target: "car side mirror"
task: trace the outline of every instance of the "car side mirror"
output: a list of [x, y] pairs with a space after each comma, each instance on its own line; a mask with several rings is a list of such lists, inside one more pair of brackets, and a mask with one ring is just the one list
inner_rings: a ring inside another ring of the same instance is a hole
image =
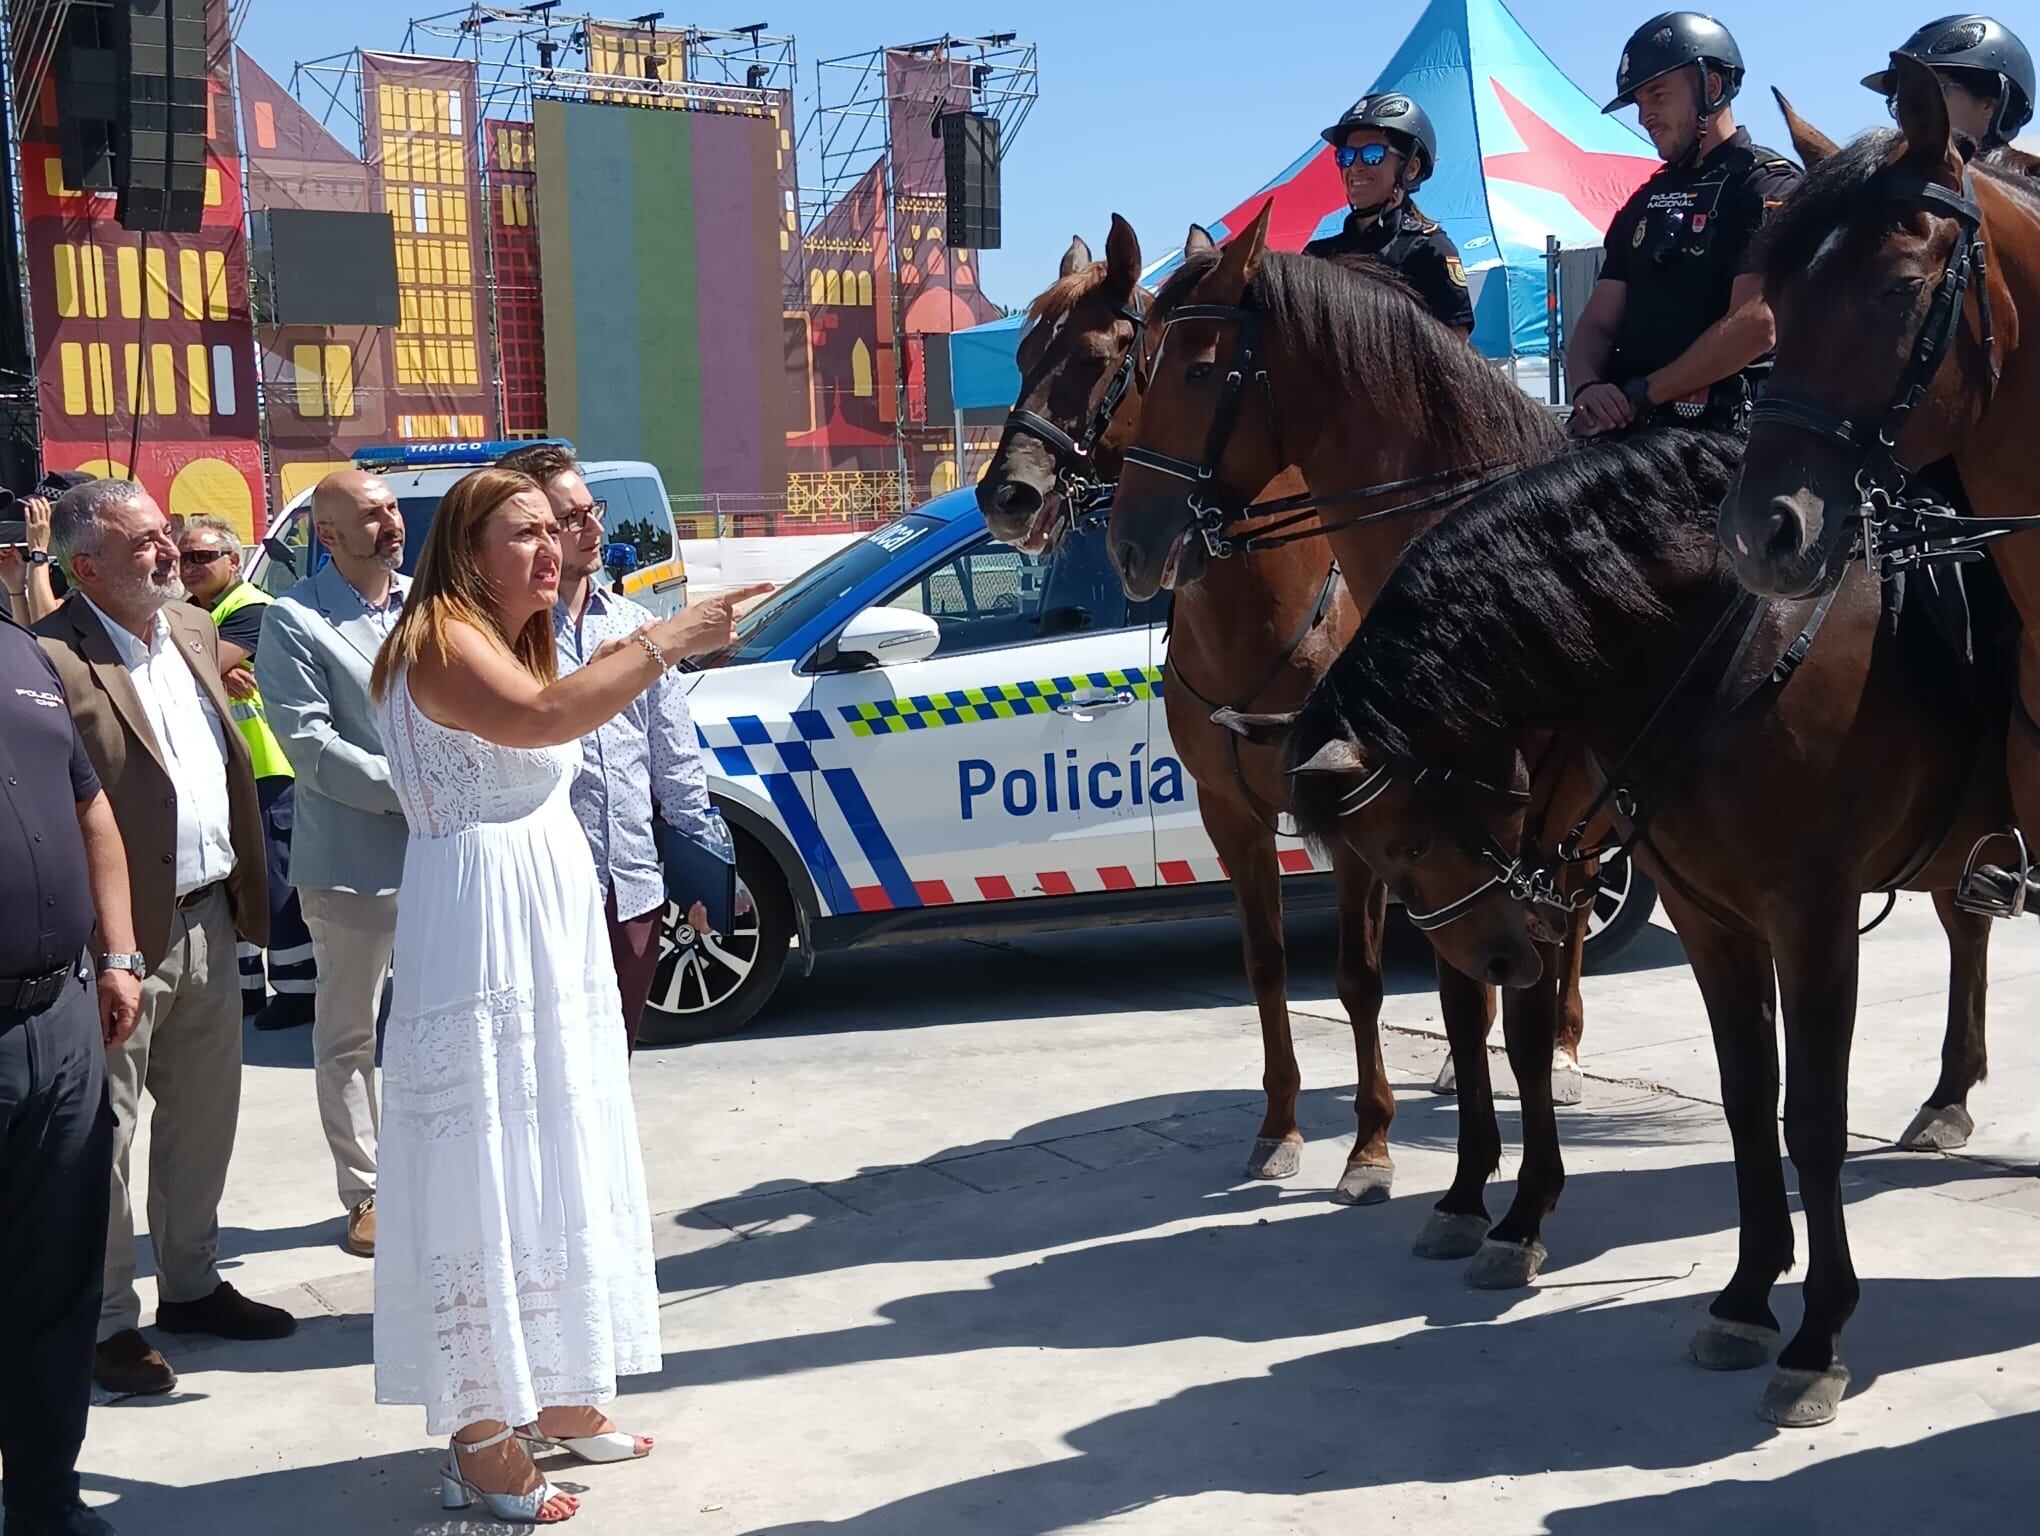
[[262, 547], [270, 560], [281, 565], [294, 576], [302, 575], [297, 562], [296, 552], [280, 537], [272, 535], [262, 540]]
[[922, 660], [938, 650], [942, 634], [935, 620], [918, 611], [874, 605], [860, 611], [848, 621], [833, 643], [831, 661], [838, 669], [846, 670]]

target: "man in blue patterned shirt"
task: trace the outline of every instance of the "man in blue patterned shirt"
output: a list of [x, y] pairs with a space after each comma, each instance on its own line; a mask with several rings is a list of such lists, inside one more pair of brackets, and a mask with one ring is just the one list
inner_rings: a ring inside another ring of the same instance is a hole
[[[628, 1042], [633, 1050], [660, 956], [659, 933], [667, 898], [653, 828], [653, 804], [669, 825], [705, 843], [716, 842], [705, 770], [683, 688], [671, 672], [582, 742], [582, 764], [570, 791], [573, 808], [586, 834], [606, 896], [606, 911]], [[538, 444], [506, 454], [500, 465], [530, 475], [546, 493], [559, 527], [561, 551], [559, 600], [553, 614], [559, 671], [563, 677], [654, 622], [653, 614], [599, 584], [605, 547], [604, 504], [593, 498], [572, 454], [554, 444]], [[689, 605], [700, 629], [689, 655], [707, 654], [730, 643], [733, 605], [754, 593], [748, 589]], [[696, 902], [688, 919], [705, 932], [706, 911]]]

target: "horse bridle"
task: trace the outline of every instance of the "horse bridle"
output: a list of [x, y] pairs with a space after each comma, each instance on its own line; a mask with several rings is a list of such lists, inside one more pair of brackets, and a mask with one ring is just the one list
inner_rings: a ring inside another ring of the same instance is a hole
[[[1750, 411], [1749, 424], [1772, 423], [1835, 443], [1858, 453], [1855, 483], [1862, 521], [1861, 552], [1872, 570], [1881, 575], [1930, 560], [1981, 558], [1977, 537], [1929, 543], [1924, 532], [1928, 523], [1971, 522], [1933, 496], [1907, 497], [1907, 484], [1915, 470], [1898, 457], [1898, 442], [1913, 412], [1927, 394], [1960, 329], [1968, 288], [1976, 289], [1982, 346], [1993, 388], [1999, 379], [1981, 209], [1974, 198], [1972, 174], [1966, 166], [1959, 192], [1919, 176], [1880, 171], [1868, 190], [1882, 193], [1882, 201], [1920, 207], [1956, 220], [1961, 231], [1884, 415], [1879, 421], [1858, 423], [1813, 402], [1768, 390]], [[2005, 527], [1981, 535], [1991, 538], [2013, 529]]]
[[1144, 292], [1137, 287], [1128, 301], [1115, 307], [1112, 318], [1128, 320], [1134, 328], [1132, 342], [1076, 437], [1053, 422], [1030, 410], [1015, 408], [1008, 413], [1003, 432], [1007, 440], [1017, 433], [1033, 437], [1048, 448], [1056, 464], [1058, 483], [1072, 525], [1087, 514], [1098, 510], [1109, 495], [1109, 487], [1097, 477], [1095, 449], [1111, 425], [1135, 382], [1141, 345], [1147, 319], [1147, 302]]
[[[1268, 372], [1260, 362], [1257, 312], [1251, 306], [1198, 303], [1174, 307], [1161, 321], [1154, 364], [1158, 366], [1171, 326], [1204, 319], [1238, 326], [1233, 354], [1222, 377], [1220, 397], [1209, 427], [1201, 460], [1193, 461], [1132, 444], [1122, 452], [1122, 461], [1184, 481], [1192, 528], [1211, 558], [1221, 559], [1328, 535], [1378, 521], [1414, 515], [1462, 500], [1516, 473], [1521, 461], [1502, 457], [1322, 496], [1308, 493], [1243, 503], [1217, 480], [1219, 468], [1240, 420], [1250, 383], [1263, 406], [1271, 433], [1280, 441], [1281, 419]], [[1432, 495], [1334, 522], [1318, 516], [1326, 506], [1378, 498], [1436, 486], [1446, 487]], [[1262, 526], [1242, 535], [1237, 526], [1250, 520]]]
[[[1538, 883], [1541, 872], [1521, 857], [1511, 857], [1487, 829], [1477, 823], [1479, 838], [1470, 840], [1472, 853], [1489, 868], [1486, 878], [1463, 895], [1431, 911], [1421, 913], [1406, 907], [1405, 915], [1410, 925], [1423, 934], [1437, 931], [1464, 916], [1493, 891], [1504, 888], [1518, 902], [1541, 902], [1543, 895]], [[1342, 818], [1358, 813], [1379, 798], [1400, 776], [1417, 789], [1463, 789], [1511, 805], [1527, 806], [1531, 800], [1530, 789], [1494, 784], [1416, 757], [1402, 755], [1385, 762], [1340, 798], [1338, 813]]]

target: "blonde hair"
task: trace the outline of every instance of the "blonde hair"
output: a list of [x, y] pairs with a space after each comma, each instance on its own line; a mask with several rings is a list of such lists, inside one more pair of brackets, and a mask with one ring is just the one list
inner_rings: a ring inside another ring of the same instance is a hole
[[516, 494], [543, 491], [529, 475], [492, 466], [465, 476], [442, 497], [427, 533], [411, 587], [396, 625], [377, 653], [371, 678], [372, 694], [380, 701], [396, 671], [419, 660], [428, 650], [442, 661], [450, 657], [449, 628], [454, 622], [468, 623], [497, 644], [541, 684], [551, 684], [558, 676], [551, 610], [536, 613], [514, 637], [505, 633], [496, 615], [496, 596], [476, 560], [489, 519]]

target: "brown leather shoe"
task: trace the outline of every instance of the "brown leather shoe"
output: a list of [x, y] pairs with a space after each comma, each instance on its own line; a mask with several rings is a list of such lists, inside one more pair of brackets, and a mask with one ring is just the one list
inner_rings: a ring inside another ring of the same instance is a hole
[[373, 1258], [375, 1250], [376, 1226], [375, 1196], [370, 1194], [349, 1213], [343, 1245], [347, 1251], [358, 1256]]
[[97, 1345], [92, 1373], [93, 1382], [103, 1391], [122, 1396], [160, 1395], [173, 1391], [177, 1383], [176, 1374], [163, 1355], [152, 1346], [138, 1330], [128, 1329], [115, 1334]]
[[197, 1302], [159, 1302], [156, 1325], [160, 1330], [175, 1334], [203, 1334], [234, 1340], [276, 1340], [295, 1333], [297, 1321], [287, 1310], [246, 1299], [223, 1280], [211, 1295]]

